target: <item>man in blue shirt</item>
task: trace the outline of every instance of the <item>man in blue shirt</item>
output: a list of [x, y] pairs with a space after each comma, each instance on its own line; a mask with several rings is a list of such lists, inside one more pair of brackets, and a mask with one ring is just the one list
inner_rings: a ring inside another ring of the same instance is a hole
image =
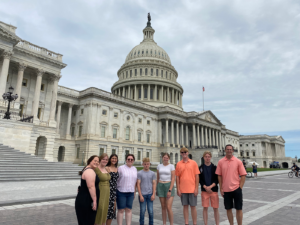
[[[212, 155], [210, 151], [205, 151], [203, 155], [204, 160], [204, 164], [199, 167], [200, 173], [199, 177], [201, 188], [201, 195], [203, 210], [203, 216], [204, 224], [207, 225], [208, 221], [208, 208], [210, 204], [213, 208], [216, 225], [219, 225], [219, 213], [218, 209], [219, 207], [218, 186], [218, 176], [219, 175], [215, 174], [216, 169], [216, 166], [212, 163], [211, 162]], [[210, 202], [211, 204], [208, 203]]]

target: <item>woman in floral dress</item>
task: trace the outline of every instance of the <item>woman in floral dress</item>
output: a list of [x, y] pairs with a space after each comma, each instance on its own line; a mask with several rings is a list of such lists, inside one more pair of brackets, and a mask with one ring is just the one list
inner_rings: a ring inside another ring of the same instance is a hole
[[109, 182], [110, 182], [110, 195], [108, 211], [106, 225], [111, 225], [113, 219], [116, 219], [116, 192], [117, 182], [119, 175], [117, 165], [118, 167], [118, 157], [116, 154], [112, 154], [110, 157], [107, 165], [106, 168], [110, 174], [111, 178]]

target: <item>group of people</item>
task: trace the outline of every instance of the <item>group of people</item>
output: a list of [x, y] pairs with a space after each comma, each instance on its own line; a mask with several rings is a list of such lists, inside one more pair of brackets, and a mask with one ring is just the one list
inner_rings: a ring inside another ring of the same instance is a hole
[[[157, 174], [150, 170], [151, 163], [149, 158], [143, 158], [143, 170], [139, 171], [133, 166], [135, 159], [133, 154], [126, 155], [126, 163], [118, 168], [118, 155], [112, 154], [108, 159], [108, 155], [104, 153], [100, 157], [96, 156], [90, 157], [85, 168], [81, 171], [81, 183], [76, 200], [75, 205], [76, 213], [79, 225], [110, 225], [113, 219], [117, 218], [117, 224], [122, 225], [124, 213], [125, 211], [125, 217], [126, 225], [130, 225], [132, 218], [132, 207], [136, 189], [138, 192], [138, 199], [140, 206], [140, 216], [139, 223], [143, 225], [145, 214], [147, 209], [149, 216], [149, 225], [153, 225], [153, 202], [157, 195], [161, 204], [163, 224], [166, 224], [168, 217], [170, 225], [174, 222], [172, 207], [175, 194], [175, 183], [176, 181], [177, 194], [181, 199], [185, 224], [188, 224], [189, 218], [189, 207], [191, 210], [193, 225], [197, 224], [197, 212], [196, 211], [199, 182], [201, 186], [201, 198], [203, 209], [203, 216], [204, 224], [207, 225], [208, 221], [208, 207], [211, 206], [214, 211], [215, 225], [219, 225], [219, 205], [218, 184], [220, 187], [220, 193], [224, 199], [224, 203], [230, 225], [233, 225], [233, 217], [232, 208], [236, 208], [236, 216], [238, 225], [241, 225], [243, 216], [242, 209], [243, 203], [242, 194], [242, 190], [245, 180], [246, 172], [242, 162], [233, 155], [233, 145], [225, 145], [226, 156], [219, 161], [217, 167], [211, 162], [212, 156], [211, 152], [207, 151], [203, 153], [204, 163], [199, 168], [196, 162], [188, 157], [188, 148], [180, 148], [181, 160], [175, 166], [169, 163], [170, 156], [167, 152], [162, 155], [162, 164], [157, 165]], [[116, 207], [118, 210], [116, 214]]]

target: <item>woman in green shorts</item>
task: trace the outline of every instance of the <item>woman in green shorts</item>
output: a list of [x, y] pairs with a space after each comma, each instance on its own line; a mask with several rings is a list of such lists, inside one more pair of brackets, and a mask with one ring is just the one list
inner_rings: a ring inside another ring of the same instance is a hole
[[168, 212], [168, 214], [170, 225], [173, 225], [173, 215], [172, 206], [175, 193], [174, 189], [175, 175], [175, 166], [169, 163], [170, 155], [167, 153], [162, 154], [163, 164], [159, 164], [157, 167], [157, 181], [158, 181], [156, 194], [160, 199], [162, 210], [162, 215], [163, 223], [164, 225], [166, 224], [167, 214]]

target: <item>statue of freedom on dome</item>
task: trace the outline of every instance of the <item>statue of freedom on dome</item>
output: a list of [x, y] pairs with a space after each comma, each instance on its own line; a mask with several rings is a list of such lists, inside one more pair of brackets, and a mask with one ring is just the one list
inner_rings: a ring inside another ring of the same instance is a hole
[[151, 17], [149, 12], [148, 14], [148, 22], [152, 21], [151, 20]]

